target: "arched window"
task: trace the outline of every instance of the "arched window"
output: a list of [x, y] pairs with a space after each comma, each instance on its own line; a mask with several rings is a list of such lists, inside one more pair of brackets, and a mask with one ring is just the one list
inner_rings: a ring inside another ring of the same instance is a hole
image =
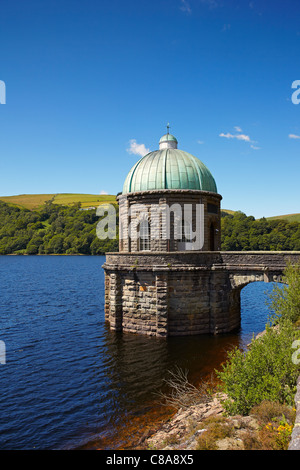
[[145, 219], [140, 222], [139, 229], [139, 247], [140, 251], [150, 251], [150, 226], [148, 220]]

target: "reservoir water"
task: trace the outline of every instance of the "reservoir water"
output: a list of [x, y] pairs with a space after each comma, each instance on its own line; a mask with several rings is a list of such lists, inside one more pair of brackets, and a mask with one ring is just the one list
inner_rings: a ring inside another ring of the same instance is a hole
[[105, 257], [79, 256], [0, 256], [0, 340], [5, 346], [5, 364], [0, 363], [0, 449], [18, 450], [25, 449], [68, 449], [85, 448], [112, 449], [123, 448], [135, 442], [145, 427], [153, 421], [165, 418], [166, 409], [157, 405], [157, 391], [161, 390], [168, 372], [178, 366], [189, 371], [189, 379], [194, 382], [208, 375], [224, 361], [227, 350], [233, 346], [242, 346], [251, 340], [253, 335], [263, 330], [268, 317], [265, 292], [272, 290], [272, 284], [252, 283], [242, 290], [242, 326], [238, 333], [220, 336], [202, 336], [161, 339], [130, 334], [121, 334], [110, 331], [104, 320], [104, 273], [102, 267]]

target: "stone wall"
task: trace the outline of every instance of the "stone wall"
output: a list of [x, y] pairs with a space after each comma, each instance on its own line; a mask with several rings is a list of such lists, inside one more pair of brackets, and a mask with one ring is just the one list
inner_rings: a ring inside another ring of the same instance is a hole
[[152, 271], [132, 268], [129, 272], [125, 268], [117, 272], [106, 270], [106, 288], [110, 292], [106, 294], [106, 299], [110, 296], [110, 300], [106, 300], [107, 310], [106, 317], [112, 329], [158, 336], [189, 335], [228, 332], [239, 325], [239, 309], [234, 309], [228, 314], [229, 309], [232, 304], [228, 286], [226, 273], [219, 273], [218, 278], [214, 277], [213, 283], [211, 273], [207, 270], [201, 271], [185, 269], [180, 270]]
[[240, 292], [243, 286], [250, 282], [261, 280], [268, 282], [273, 280], [280, 281], [283, 269], [290, 258], [295, 262], [300, 260], [300, 252], [214, 252], [140, 253], [124, 253], [108, 253], [104, 264], [105, 276], [105, 317], [113, 329], [159, 336], [207, 334], [218, 334], [232, 331], [240, 326]]
[[[204, 231], [204, 244], [201, 250], [208, 250], [212, 249], [210, 232], [211, 224], [213, 227], [213, 250], [220, 250], [221, 241], [220, 212], [220, 204], [221, 196], [217, 194], [205, 191], [187, 190], [163, 190], [159, 191], [151, 191], [132, 193], [118, 196], [119, 210], [120, 231], [119, 248], [120, 252], [140, 252], [140, 241], [134, 237], [129, 237], [129, 226], [133, 228], [134, 232], [138, 230], [138, 223], [145, 219], [149, 222], [150, 230], [154, 227], [159, 227], [158, 232], [158, 237], [151, 237], [150, 242], [150, 251], [155, 252], [162, 251], [166, 252], [173, 251], [178, 251], [180, 240], [178, 240], [174, 231], [174, 212], [170, 210], [170, 234], [166, 233], [166, 227], [162, 222], [165, 205], [170, 208], [178, 206], [183, 217], [184, 213], [184, 206], [188, 204], [193, 206], [192, 231], [199, 233], [199, 228], [196, 224], [196, 204], [203, 204], [203, 220], [202, 220]], [[141, 205], [145, 211], [141, 212]]]

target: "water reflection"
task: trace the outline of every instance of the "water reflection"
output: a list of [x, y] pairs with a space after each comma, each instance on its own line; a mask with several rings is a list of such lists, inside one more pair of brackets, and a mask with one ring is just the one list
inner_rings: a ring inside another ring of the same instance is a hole
[[156, 392], [164, 388], [164, 381], [170, 370], [174, 370], [176, 366], [189, 371], [189, 380], [196, 385], [202, 379], [208, 378], [215, 369], [219, 369], [227, 357], [228, 350], [234, 347], [244, 347], [251, 339], [253, 335], [263, 330], [268, 317], [268, 310], [266, 304], [266, 293], [274, 287], [270, 284], [261, 284], [257, 283], [249, 286], [242, 291], [242, 322], [240, 331], [220, 336], [204, 335], [180, 337], [159, 338], [129, 333], [117, 333], [110, 330], [106, 323], [103, 329], [103, 343], [105, 347], [105, 354], [98, 352], [102, 359], [106, 378], [105, 382], [109, 382], [109, 391], [111, 408], [106, 426], [94, 444], [98, 448], [125, 448], [138, 439], [144, 429], [156, 420], [166, 417], [167, 412], [157, 401]]
[[203, 378], [210, 376], [211, 372], [225, 360], [228, 349], [233, 346], [238, 346], [240, 341], [237, 335], [225, 335], [220, 337], [207, 335], [199, 336], [160, 338], [111, 331], [106, 323], [103, 329], [102, 344], [99, 349], [99, 376], [97, 380], [101, 380], [101, 391], [99, 395], [102, 423], [98, 430], [97, 437], [88, 444], [87, 448], [95, 447], [105, 449], [110, 448], [114, 449], [130, 445], [138, 439], [146, 427], [168, 416], [174, 411], [163, 407], [157, 396], [157, 392], [165, 387], [165, 380], [170, 370], [174, 370], [176, 366], [189, 371], [189, 380], [196, 384]]

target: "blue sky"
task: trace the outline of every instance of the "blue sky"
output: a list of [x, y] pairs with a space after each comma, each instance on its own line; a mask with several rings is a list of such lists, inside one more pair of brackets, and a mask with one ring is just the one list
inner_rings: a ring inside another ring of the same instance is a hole
[[165, 132], [168, 121], [181, 149], [192, 153], [205, 163], [215, 177], [224, 208], [238, 210], [257, 217], [299, 212], [300, 128], [300, 106], [292, 103], [292, 82], [300, 78], [300, 2], [293, 0], [151, 0], [100, 0], [96, 1], [58, 0], [2, 0], [0, 7], [0, 79], [6, 84], [6, 104], [0, 104], [0, 195], [71, 192], [115, 194], [120, 191], [127, 173], [144, 151], [157, 149], [159, 139]]

